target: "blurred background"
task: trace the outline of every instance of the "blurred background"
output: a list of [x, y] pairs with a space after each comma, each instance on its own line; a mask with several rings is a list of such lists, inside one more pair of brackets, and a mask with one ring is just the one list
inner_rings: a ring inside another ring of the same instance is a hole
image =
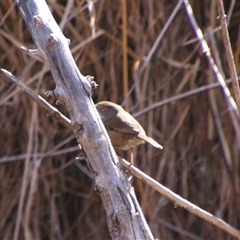
[[[239, 142], [237, 138], [239, 123], [231, 117], [226, 100], [219, 86], [207, 91], [196, 91], [207, 85], [211, 86], [216, 80], [200, 49], [183, 6], [179, 8], [172, 20], [170, 18], [179, 1], [89, 1], [68, 1], [47, 1], [52, 14], [67, 38], [71, 40], [70, 47], [76, 63], [83, 75], [92, 75], [99, 86], [93, 96], [94, 102], [106, 100], [121, 104], [141, 123], [147, 134], [165, 147], [162, 151], [155, 149], [149, 144], [141, 145], [135, 149], [135, 163], [137, 167], [165, 186], [198, 206], [219, 217], [236, 228], [240, 228], [239, 165]], [[84, 161], [76, 162], [75, 158], [80, 154], [71, 131], [49, 117], [46, 112], [37, 106], [26, 94], [0, 74], [0, 239], [13, 239], [14, 233], [19, 232], [18, 239], [110, 239], [107, 227], [105, 212], [99, 197], [94, 191], [91, 177]], [[40, 57], [31, 57], [21, 51], [19, 47], [35, 48], [32, 38], [14, 1], [0, 1], [0, 67], [8, 70], [18, 77], [27, 85], [67, 116], [66, 109], [61, 105], [56, 105], [55, 100], [44, 96], [45, 91], [54, 89], [55, 83], [45, 61]], [[164, 239], [234, 239], [216, 227], [172, 203], [138, 179], [134, 179], [133, 183], [141, 207], [155, 238]], [[219, 31], [218, 10], [215, 1], [190, 1], [197, 23], [204, 33], [212, 55], [224, 79], [230, 78], [221, 31]], [[229, 32], [236, 65], [239, 75], [240, 45], [240, 2], [225, 1], [225, 10], [229, 18]], [[119, 151], [120, 156], [128, 158], [128, 154]], [[151, 109], [145, 109], [157, 103], [159, 105]], [[160, 40], [156, 40], [164, 32]]]

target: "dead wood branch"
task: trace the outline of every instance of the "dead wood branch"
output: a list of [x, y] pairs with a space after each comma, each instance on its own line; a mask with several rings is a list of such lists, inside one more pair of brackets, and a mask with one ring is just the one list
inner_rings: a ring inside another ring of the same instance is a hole
[[[69, 42], [64, 36], [53, 18], [51, 13], [45, 1], [33, 0], [27, 0], [25, 1], [16, 1], [28, 28], [33, 38], [39, 52], [47, 61], [56, 84], [56, 89], [51, 93], [57, 97], [59, 102], [63, 103], [66, 107], [69, 113], [73, 130], [77, 140], [82, 147], [86, 155], [95, 177], [95, 189], [101, 197], [106, 211], [109, 230], [110, 234], [113, 239], [154, 239], [140, 209], [130, 184], [126, 176], [121, 168], [106, 131], [99, 117], [91, 97], [91, 86], [87, 77], [83, 76], [78, 69], [71, 54], [69, 47]], [[18, 238], [18, 228], [14, 238]]]

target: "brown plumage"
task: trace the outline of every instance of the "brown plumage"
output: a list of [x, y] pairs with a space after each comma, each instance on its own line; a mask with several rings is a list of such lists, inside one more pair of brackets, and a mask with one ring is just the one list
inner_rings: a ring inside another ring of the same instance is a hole
[[130, 114], [124, 110], [121, 106], [111, 102], [103, 101], [96, 104], [96, 107], [103, 122], [111, 140], [112, 144], [115, 149], [122, 150], [126, 150], [131, 149], [136, 146], [143, 143], [148, 142], [153, 146], [160, 149], [164, 148], [153, 139], [151, 137], [147, 136], [144, 130], [140, 124]]

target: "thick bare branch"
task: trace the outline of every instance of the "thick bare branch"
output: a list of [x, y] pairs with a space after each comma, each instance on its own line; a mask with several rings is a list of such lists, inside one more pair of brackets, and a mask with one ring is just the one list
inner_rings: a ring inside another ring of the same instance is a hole
[[130, 183], [121, 168], [114, 150], [110, 143], [109, 137], [93, 103], [91, 97], [91, 85], [86, 77], [81, 74], [74, 61], [69, 48], [69, 41], [65, 38], [53, 17], [45, 1], [41, 0], [28, 0], [24, 1], [16, 1], [24, 19], [38, 49], [39, 53], [43, 55], [48, 63], [56, 84], [56, 88], [53, 95], [57, 96], [58, 100], [66, 106], [71, 120], [71, 125], [77, 140], [82, 147], [86, 155], [94, 175], [95, 184], [95, 188], [102, 200], [106, 211], [109, 230], [110, 234], [113, 239], [153, 239], [152, 234], [143, 216], [134, 196]]

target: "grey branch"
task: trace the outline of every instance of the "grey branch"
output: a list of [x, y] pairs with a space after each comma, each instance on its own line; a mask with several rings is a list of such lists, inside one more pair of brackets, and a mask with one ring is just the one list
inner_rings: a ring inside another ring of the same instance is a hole
[[153, 239], [152, 234], [141, 212], [134, 194], [132, 194], [132, 188], [118, 161], [116, 154], [110, 142], [108, 135], [91, 98], [92, 91], [92, 87], [89, 81], [89, 77], [83, 76], [77, 67], [69, 48], [69, 42], [62, 33], [59, 27], [55, 21], [45, 1], [43, 0], [28, 0], [22, 1], [16, 0], [18, 6], [37, 47], [37, 53], [43, 56], [48, 64], [56, 84], [56, 88], [53, 93], [58, 95], [58, 100], [65, 105], [71, 120], [71, 127], [79, 144], [82, 146], [94, 174], [95, 189], [101, 198], [106, 211], [108, 227], [110, 234], [113, 239]]

